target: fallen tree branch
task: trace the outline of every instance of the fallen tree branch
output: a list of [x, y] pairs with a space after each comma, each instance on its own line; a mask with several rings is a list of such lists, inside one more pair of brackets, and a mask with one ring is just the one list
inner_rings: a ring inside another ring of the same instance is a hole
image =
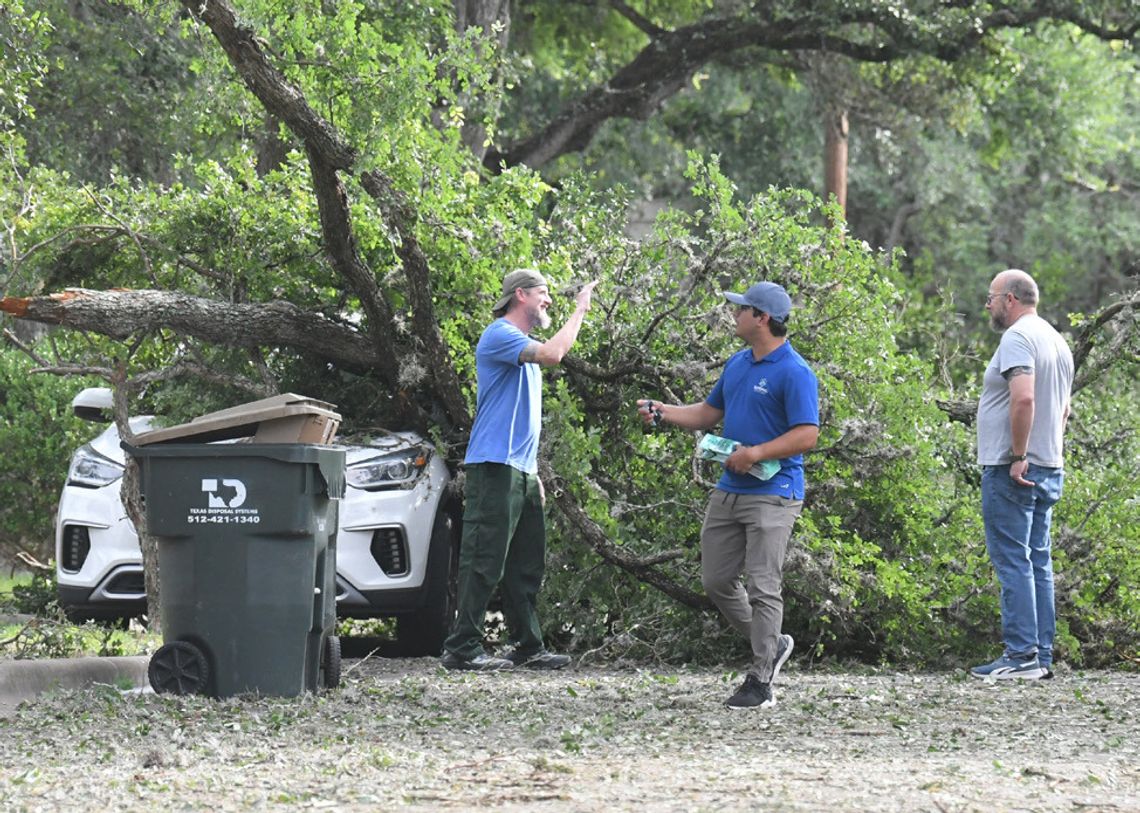
[[659, 570], [656, 565], [679, 557], [680, 551], [672, 551], [643, 559], [631, 555], [612, 543], [606, 535], [586, 513], [565, 486], [564, 481], [546, 461], [539, 461], [539, 473], [546, 487], [548, 497], [552, 498], [567, 522], [577, 533], [577, 537], [569, 535], [584, 542], [606, 562], [625, 571], [639, 580], [654, 587], [685, 606], [700, 610], [712, 610], [714, 606], [709, 598], [678, 583]]
[[[337, 172], [355, 172], [358, 154], [331, 125], [311, 108], [300, 89], [291, 84], [272, 64], [253, 31], [239, 25], [234, 10], [223, 0], [182, 0], [184, 8], [208, 26], [244, 83], [270, 114], [280, 119], [303, 141], [313, 178], [325, 241], [333, 265], [358, 296], [369, 319], [368, 328], [377, 350], [378, 367], [393, 389], [401, 387], [400, 366], [392, 350], [396, 345], [394, 312], [371, 269], [358, 252], [351, 219], [349, 197]], [[389, 227], [399, 238], [396, 248], [407, 279], [413, 329], [419, 345], [413, 349], [423, 354], [438, 396], [453, 424], [463, 428], [471, 425], [464, 395], [434, 313], [430, 266], [415, 237], [416, 212], [407, 198], [395, 192], [395, 184], [375, 170], [359, 175], [363, 188], [378, 204]]]
[[384, 360], [370, 339], [351, 328], [283, 301], [251, 304], [228, 303], [174, 292], [150, 290], [110, 290], [69, 289], [61, 293], [32, 297], [6, 297], [0, 300], [0, 311], [16, 317], [96, 333], [120, 340], [141, 333], [167, 329], [223, 347], [248, 348], [268, 346], [283, 346], [361, 374], [384, 366]]

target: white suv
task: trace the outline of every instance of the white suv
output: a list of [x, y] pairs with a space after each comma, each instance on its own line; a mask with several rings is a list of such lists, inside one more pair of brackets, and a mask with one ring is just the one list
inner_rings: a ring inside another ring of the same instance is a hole
[[[400, 652], [409, 655], [438, 655], [454, 614], [461, 506], [451, 493], [449, 471], [430, 443], [411, 431], [346, 438], [346, 492], [339, 508], [337, 540], [337, 615], [350, 618], [395, 617]], [[56, 572], [60, 604], [72, 619], [126, 620], [147, 612], [140, 548], [134, 528], [119, 500], [125, 458], [117, 429], [111, 422], [100, 435], [74, 452], [56, 516]], [[71, 404], [77, 417], [107, 423], [111, 401], [110, 390], [92, 387], [79, 393]], [[153, 427], [151, 416], [132, 417], [131, 429], [138, 433]]]

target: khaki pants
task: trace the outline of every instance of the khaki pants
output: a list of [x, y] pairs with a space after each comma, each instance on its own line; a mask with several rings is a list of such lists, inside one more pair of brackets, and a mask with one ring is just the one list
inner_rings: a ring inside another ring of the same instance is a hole
[[702, 583], [707, 593], [733, 627], [750, 641], [753, 659], [749, 671], [761, 682], [770, 683], [783, 614], [782, 572], [787, 544], [795, 521], [802, 509], [802, 500], [792, 500], [773, 495], [735, 494], [716, 489], [710, 497], [701, 534], [701, 559]]

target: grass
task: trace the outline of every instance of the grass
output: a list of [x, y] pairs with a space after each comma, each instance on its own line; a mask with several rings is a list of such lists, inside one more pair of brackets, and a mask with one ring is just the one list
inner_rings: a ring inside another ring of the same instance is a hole
[[0, 614], [7, 623], [0, 624], [0, 659], [70, 658], [88, 656], [127, 656], [150, 653], [162, 644], [161, 637], [136, 624], [125, 630], [89, 622], [79, 625], [68, 620], [55, 602], [54, 582], [29, 572], [17, 572], [0, 578]]
[[26, 571], [21, 571], [14, 574], [0, 575], [0, 609], [7, 605], [11, 595], [13, 587], [20, 585], [27, 585], [31, 583], [33, 579], [33, 574]]
[[126, 656], [148, 654], [162, 645], [161, 636], [134, 625], [128, 630], [114, 629], [91, 622], [76, 624], [61, 619], [34, 617], [26, 623], [0, 625], [0, 659], [71, 658], [89, 656]]

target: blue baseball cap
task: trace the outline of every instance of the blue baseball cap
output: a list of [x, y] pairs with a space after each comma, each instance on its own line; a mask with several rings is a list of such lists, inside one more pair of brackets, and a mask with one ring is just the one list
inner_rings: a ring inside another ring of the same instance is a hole
[[724, 291], [724, 296], [728, 301], [738, 305], [751, 307], [769, 314], [771, 318], [781, 322], [786, 322], [792, 310], [791, 299], [783, 287], [775, 283], [769, 282], [761, 282], [752, 286], [743, 295]]

